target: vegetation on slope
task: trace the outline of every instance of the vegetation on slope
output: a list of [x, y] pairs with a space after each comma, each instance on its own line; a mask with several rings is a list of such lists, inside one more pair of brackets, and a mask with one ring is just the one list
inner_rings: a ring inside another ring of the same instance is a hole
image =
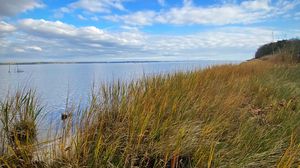
[[262, 46], [257, 50], [255, 54], [255, 58], [260, 58], [269, 57], [270, 59], [270, 55], [272, 55], [271, 58], [273, 60], [276, 62], [290, 62], [288, 63], [296, 62], [300, 62], [300, 40], [298, 39], [291, 39], [289, 40], [283, 40], [266, 44]]
[[[298, 64], [288, 65], [280, 65], [258, 60], [236, 65], [227, 65], [217, 66], [193, 72], [151, 77], [145, 78], [127, 85], [117, 83], [113, 85], [102, 87], [101, 92], [92, 94], [89, 106], [83, 110], [71, 108], [67, 108], [66, 113], [61, 122], [62, 130], [53, 139], [59, 139], [53, 142], [51, 138], [45, 142], [34, 141], [35, 134], [25, 132], [36, 130], [26, 126], [21, 126], [24, 139], [13, 135], [19, 135], [19, 129], [15, 130], [19, 122], [24, 120], [36, 121], [34, 116], [40, 112], [33, 94], [25, 93], [11, 97], [2, 103], [0, 117], [3, 125], [10, 123], [1, 129], [2, 148], [0, 152], [0, 163], [2, 167], [164, 167], [176, 168], [185, 167], [295, 167], [300, 165], [300, 68]], [[43, 144], [51, 145], [43, 149]], [[7, 122], [7, 116], [12, 119]], [[14, 138], [10, 138], [12, 134]]]

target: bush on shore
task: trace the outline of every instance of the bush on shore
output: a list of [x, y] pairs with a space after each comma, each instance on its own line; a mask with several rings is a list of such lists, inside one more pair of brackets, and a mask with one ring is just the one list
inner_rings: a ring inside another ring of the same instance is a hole
[[256, 59], [260, 58], [264, 58], [264, 57], [273, 55], [273, 57], [276, 56], [278, 60], [279, 60], [282, 62], [300, 62], [300, 40], [298, 39], [292, 39], [290, 40], [283, 40], [266, 44], [262, 46], [256, 51], [255, 56]]

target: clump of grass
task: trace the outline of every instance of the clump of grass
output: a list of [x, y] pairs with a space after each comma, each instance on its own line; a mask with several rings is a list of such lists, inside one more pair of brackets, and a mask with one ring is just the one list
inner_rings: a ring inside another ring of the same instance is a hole
[[31, 165], [33, 161], [33, 154], [35, 151], [35, 145], [37, 141], [37, 118], [42, 110], [39, 106], [34, 91], [30, 90], [26, 91], [14, 93], [16, 94], [12, 97], [8, 97], [5, 101], [1, 103], [0, 109], [1, 133], [1, 144], [2, 142], [1, 155], [2, 157], [7, 159], [5, 162], [3, 158], [1, 163], [10, 164], [14, 164], [19, 167]]
[[52, 153], [43, 159], [46, 166], [51, 167], [169, 167], [173, 168], [188, 167], [275, 167], [294, 167], [300, 164], [300, 155], [299, 151], [300, 139], [300, 99], [300, 65], [285, 66], [257, 60], [237, 65], [229, 65], [215, 66], [202, 70], [184, 73], [177, 73], [169, 75], [158, 75], [154, 77], [148, 77], [126, 85], [119, 82], [113, 85], [103, 86], [99, 92], [93, 91], [88, 108], [82, 109], [78, 108], [68, 111], [69, 117], [64, 118], [62, 130], [58, 136], [59, 140], [52, 144], [53, 148], [46, 151]]

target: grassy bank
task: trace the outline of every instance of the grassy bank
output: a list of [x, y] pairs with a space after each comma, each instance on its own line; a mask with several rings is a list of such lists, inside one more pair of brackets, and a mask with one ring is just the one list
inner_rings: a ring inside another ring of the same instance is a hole
[[50, 137], [44, 142], [36, 140], [37, 129], [36, 116], [41, 112], [33, 92], [24, 92], [6, 99], [1, 105], [1, 116], [2, 125], [0, 141], [2, 146], [0, 153], [0, 164], [4, 167], [145, 167], [287, 167], [295, 167], [300, 166], [300, 65], [294, 64], [275, 64], [268, 61], [257, 60], [237, 65], [221, 65], [193, 72], [151, 77], [126, 85], [118, 84], [102, 87], [101, 92], [91, 95], [90, 105], [84, 110], [74, 107], [67, 108], [66, 113], [61, 119], [62, 130], [55, 136]]

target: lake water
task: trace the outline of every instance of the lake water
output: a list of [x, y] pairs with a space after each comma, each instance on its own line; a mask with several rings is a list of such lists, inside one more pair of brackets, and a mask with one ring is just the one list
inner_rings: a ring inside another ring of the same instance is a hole
[[[64, 110], [67, 96], [69, 96], [70, 102], [76, 104], [80, 102], [84, 104], [87, 102], [93, 83], [97, 86], [104, 84], [109, 84], [118, 80], [125, 82], [136, 80], [144, 76], [149, 76], [157, 74], [161, 74], [172, 73], [180, 71], [187, 71], [199, 69], [218, 64], [231, 63], [229, 62], [219, 61], [199, 61], [195, 62], [157, 62], [135, 63], [108, 63], [86, 64], [46, 64], [24, 65], [19, 65], [19, 69], [25, 72], [20, 73], [15, 73], [16, 66], [11, 66], [12, 72], [14, 73], [8, 73], [9, 65], [0, 65], [0, 100], [3, 100], [8, 93], [14, 92], [18, 89], [26, 87], [35, 89], [42, 104], [44, 105], [47, 112], [56, 113], [60, 113]], [[236, 62], [230, 62], [232, 63], [238, 63]]]

